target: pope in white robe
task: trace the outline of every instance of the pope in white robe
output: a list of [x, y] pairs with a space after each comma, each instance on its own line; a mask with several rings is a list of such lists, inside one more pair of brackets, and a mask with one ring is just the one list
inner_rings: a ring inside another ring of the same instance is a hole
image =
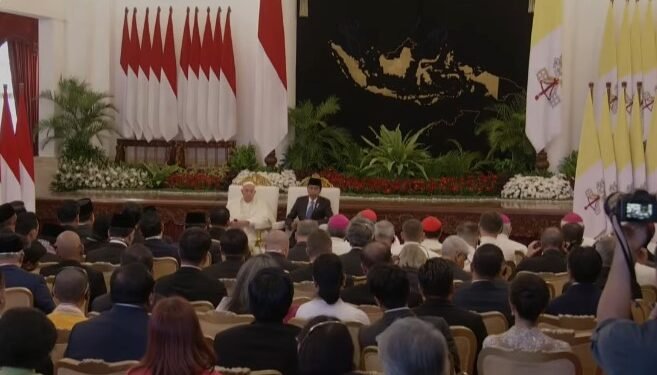
[[231, 227], [242, 229], [246, 233], [249, 240], [249, 248], [254, 249], [256, 242], [256, 231], [270, 229], [275, 221], [275, 216], [264, 201], [260, 200], [256, 195], [256, 186], [251, 182], [246, 182], [242, 185], [241, 192], [241, 197], [238, 199], [232, 199], [227, 202], [227, 208], [230, 214]]

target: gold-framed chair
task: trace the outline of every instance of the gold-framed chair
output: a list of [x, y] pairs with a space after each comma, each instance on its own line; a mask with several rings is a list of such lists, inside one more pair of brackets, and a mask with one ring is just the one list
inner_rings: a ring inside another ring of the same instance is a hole
[[88, 266], [97, 271], [102, 273], [103, 275], [107, 290], [110, 291], [110, 279], [112, 274], [115, 269], [120, 267], [111, 263], [105, 262], [95, 262], [93, 263], [83, 263], [83, 265]]
[[220, 278], [219, 280], [223, 283], [227, 291], [228, 296], [232, 296], [233, 294], [236, 282], [236, 279], [232, 278]]
[[289, 320], [288, 320], [287, 324], [289, 324], [303, 329], [307, 323], [307, 320], [305, 319], [300, 318], [296, 317], [294, 317]]
[[192, 301], [190, 302], [193, 307], [197, 313], [205, 313], [210, 311], [214, 311], [215, 309], [214, 305], [211, 302], [203, 300], [198, 300], [200, 301]]
[[201, 263], [199, 267], [202, 269], [204, 269], [212, 265], [212, 256], [210, 252], [208, 252], [205, 257], [202, 263]]
[[37, 266], [34, 270], [31, 271], [31, 273], [39, 275], [41, 269], [60, 264], [57, 262], [39, 262]]
[[566, 272], [557, 273], [543, 272], [536, 273], [528, 271], [521, 271], [518, 273], [529, 273], [534, 274], [542, 278], [548, 285], [552, 285], [554, 289], [554, 295], [550, 296], [553, 298], [559, 297], [562, 293], [564, 286], [569, 282], [570, 278], [569, 274]]
[[51, 352], [50, 357], [53, 363], [57, 363], [61, 359], [63, 358], [67, 347], [70, 334], [71, 330], [61, 329], [57, 329], [57, 339], [52, 351]]
[[100, 360], [89, 360], [79, 361], [68, 358], [64, 358], [55, 363], [55, 375], [123, 375], [131, 368], [138, 365], [139, 361], [124, 361], [111, 363]]
[[564, 329], [542, 328], [541, 331], [552, 338], [566, 342], [571, 345], [572, 352], [576, 355], [580, 362], [583, 375], [595, 375], [598, 368], [593, 356], [591, 348], [591, 341], [592, 331], [579, 331], [572, 329]]
[[294, 283], [294, 297], [307, 297], [311, 299], [315, 297], [316, 293], [316, 287], [313, 281], [303, 281], [305, 282]]
[[54, 283], [56, 275], [52, 275], [44, 277], [46, 284], [48, 288], [51, 293], [52, 294], [54, 286]]
[[360, 343], [358, 338], [360, 329], [363, 327], [363, 323], [352, 321], [348, 322], [343, 322], [346, 326], [350, 334], [354, 348], [354, 364], [357, 368], [360, 363], [360, 356], [361, 352]]
[[256, 195], [262, 201], [269, 211], [269, 218], [270, 224], [262, 227], [255, 228], [255, 248], [257, 249], [262, 247], [263, 238], [266, 233], [273, 228], [280, 229], [275, 227], [279, 201], [280, 191], [279, 187], [273, 185], [269, 179], [256, 173], [254, 173], [240, 181], [239, 185], [231, 184], [228, 188], [227, 202], [234, 202], [239, 201], [242, 197], [241, 192], [242, 184], [246, 182], [251, 182], [255, 185]]
[[514, 273], [516, 266], [515, 262], [510, 261], [506, 261], [503, 265], [501, 273], [501, 277], [506, 281], [512, 280], [511, 279]]
[[214, 369], [223, 375], [284, 375], [277, 370], [271, 369], [252, 371], [248, 368], [229, 368], [218, 366]]
[[240, 315], [231, 312], [217, 311], [213, 311], [215, 310], [197, 314], [202, 331], [205, 337], [206, 336], [214, 338], [218, 333], [230, 328], [251, 323], [255, 319], [253, 315], [246, 314]]
[[383, 372], [383, 367], [378, 354], [378, 346], [368, 346], [363, 349], [361, 355], [361, 369], [370, 372]]
[[540, 314], [538, 321], [539, 328], [552, 328], [571, 329], [577, 331], [591, 331], [596, 327], [597, 323], [595, 316], [586, 316], [564, 315], [557, 316], [548, 314]]
[[638, 324], [641, 324], [648, 320], [651, 312], [652, 308], [651, 304], [646, 301], [642, 299], [636, 299], [631, 302], [631, 311], [633, 320]]
[[657, 287], [653, 285], [641, 285], [642, 299], [646, 301], [651, 304], [655, 304], [657, 301]]
[[29, 289], [22, 287], [13, 287], [5, 289], [5, 301], [4, 312], [12, 308], [29, 307], [33, 307], [33, 297], [32, 293]]
[[367, 276], [354, 276], [352, 277], [353, 281], [353, 285], [356, 286], [361, 285], [365, 285], [367, 281]]
[[157, 257], [153, 259], [153, 277], [155, 281], [163, 277], [174, 273], [178, 270], [179, 266], [178, 262], [175, 258], [171, 257]]
[[488, 311], [490, 312], [479, 313], [483, 320], [485, 326], [489, 335], [500, 334], [505, 332], [508, 330], [509, 326], [508, 322], [506, 318], [501, 312], [495, 311]]
[[520, 374], [543, 375], [551, 375], [555, 374], [564, 375], [582, 375], [582, 368], [579, 360], [576, 355], [570, 352], [551, 352], [553, 353], [512, 351], [495, 348], [485, 348], [480, 352], [477, 363], [478, 375], [501, 375]]
[[303, 304], [311, 301], [311, 298], [304, 296], [297, 296], [299, 297], [294, 297], [292, 303], [293, 306], [299, 306]]
[[516, 265], [526, 258], [526, 254], [523, 251], [517, 250], [514, 253], [514, 259], [513, 261]]
[[370, 323], [374, 323], [375, 322], [383, 317], [383, 311], [380, 306], [374, 305], [358, 305], [356, 307], [366, 313], [370, 321]]
[[468, 374], [474, 374], [477, 350], [477, 340], [472, 330], [464, 326], [450, 326], [450, 330], [452, 334], [460, 359], [460, 367], [462, 372], [466, 372]]

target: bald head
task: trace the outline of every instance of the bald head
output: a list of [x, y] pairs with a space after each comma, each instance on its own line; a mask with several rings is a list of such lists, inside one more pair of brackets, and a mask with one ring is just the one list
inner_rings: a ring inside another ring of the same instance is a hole
[[392, 256], [390, 247], [387, 243], [376, 241], [368, 243], [362, 250], [361, 257], [361, 264], [364, 270], [366, 271], [373, 267], [374, 265], [384, 263], [392, 263]]
[[265, 246], [266, 251], [272, 251], [287, 254], [289, 249], [289, 236], [282, 231], [278, 230], [271, 230], [267, 235], [265, 239]]
[[80, 261], [82, 260], [83, 248], [80, 238], [78, 234], [72, 231], [63, 231], [57, 238], [55, 244], [57, 255], [61, 258], [65, 260], [75, 260]]
[[84, 301], [88, 288], [88, 279], [86, 274], [83, 269], [72, 267], [64, 267], [56, 276], [53, 291], [56, 299], [61, 303], [67, 303], [79, 305]]
[[551, 227], [544, 230], [541, 236], [541, 246], [543, 250], [547, 250], [551, 249], [558, 250], [562, 250], [564, 241], [563, 235], [560, 229], [556, 227]]

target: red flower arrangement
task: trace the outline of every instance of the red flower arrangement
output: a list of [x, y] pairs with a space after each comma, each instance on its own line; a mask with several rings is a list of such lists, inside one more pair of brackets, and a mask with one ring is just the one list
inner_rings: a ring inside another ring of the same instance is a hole
[[223, 185], [223, 177], [218, 175], [200, 171], [184, 171], [182, 172], [174, 173], [166, 179], [166, 187], [174, 189], [193, 190], [220, 190]]
[[322, 172], [321, 176], [327, 179], [335, 186], [346, 192], [358, 194], [386, 194], [409, 195], [456, 195], [499, 196], [502, 187], [506, 179], [502, 176], [491, 174], [474, 174], [462, 177], [445, 177], [427, 180], [419, 179], [399, 179], [395, 180], [367, 177], [362, 178], [347, 176], [332, 170]]

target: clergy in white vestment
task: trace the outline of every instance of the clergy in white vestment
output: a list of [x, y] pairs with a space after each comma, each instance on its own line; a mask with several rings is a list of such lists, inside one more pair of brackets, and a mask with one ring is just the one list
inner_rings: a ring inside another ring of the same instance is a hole
[[270, 229], [275, 220], [275, 214], [269, 208], [265, 202], [257, 197], [255, 184], [251, 182], [243, 182], [241, 190], [241, 197], [238, 199], [232, 199], [227, 202], [227, 208], [230, 214], [231, 227], [241, 229], [246, 233], [249, 240], [249, 247], [253, 249], [256, 242], [256, 231]]

